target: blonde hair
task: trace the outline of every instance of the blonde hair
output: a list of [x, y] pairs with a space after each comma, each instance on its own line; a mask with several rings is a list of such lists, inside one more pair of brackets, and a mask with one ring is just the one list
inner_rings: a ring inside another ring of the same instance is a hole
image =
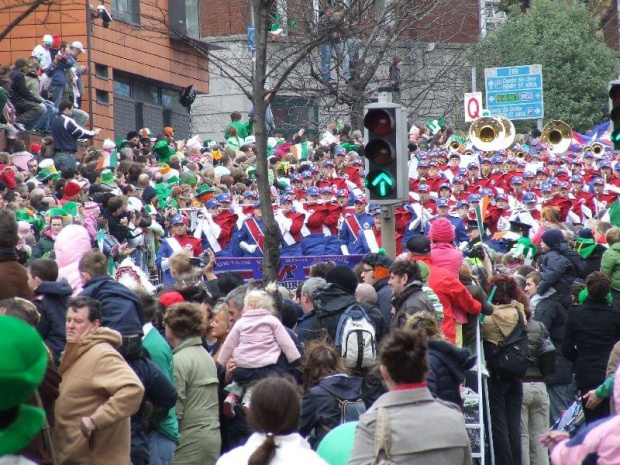
[[219, 315], [225, 322], [228, 327], [230, 326], [230, 315], [228, 311], [228, 305], [224, 302], [220, 302], [214, 307], [212, 311], [213, 317], [217, 315]]
[[275, 313], [275, 308], [273, 300], [271, 296], [267, 292], [260, 290], [252, 290], [247, 293], [244, 299], [244, 310], [249, 309], [263, 309], [268, 311], [273, 314]]
[[169, 259], [169, 263], [171, 270], [173, 269], [180, 275], [186, 274], [191, 272], [193, 268], [190, 262], [191, 253], [187, 250], [181, 250], [174, 253]]
[[409, 331], [416, 330], [422, 330], [427, 335], [429, 339], [440, 340], [445, 340], [444, 334], [439, 327], [436, 317], [433, 313], [426, 311], [421, 311], [413, 314], [405, 323], [404, 329]]

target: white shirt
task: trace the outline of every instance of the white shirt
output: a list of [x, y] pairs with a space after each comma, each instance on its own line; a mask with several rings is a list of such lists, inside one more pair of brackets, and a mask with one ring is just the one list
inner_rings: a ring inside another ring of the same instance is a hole
[[[297, 433], [280, 436], [275, 436], [275, 442], [277, 446], [275, 456], [269, 465], [328, 465], [317, 453], [313, 451], [308, 443], [302, 436]], [[236, 465], [247, 464], [250, 457], [266, 438], [266, 434], [255, 433], [250, 436], [245, 445], [236, 448], [221, 456], [215, 465]]]
[[52, 62], [50, 51], [41, 44], [39, 44], [32, 50], [31, 56], [36, 57], [42, 70], [49, 68]]

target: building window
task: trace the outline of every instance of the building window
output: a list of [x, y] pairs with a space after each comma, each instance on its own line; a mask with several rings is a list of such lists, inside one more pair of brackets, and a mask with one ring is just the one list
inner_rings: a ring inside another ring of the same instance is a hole
[[140, 25], [140, 0], [112, 0], [111, 2], [113, 18], [131, 24]]
[[99, 64], [95, 64], [95, 73], [97, 77], [101, 79], [108, 80], [109, 78], [109, 67], [105, 65]]
[[200, 39], [200, 15], [199, 0], [185, 0], [186, 8], [186, 33], [188, 37], [196, 39]]
[[169, 0], [169, 19], [170, 35], [174, 38], [182, 39], [185, 38], [200, 39], [200, 2], [197, 0]]
[[98, 104], [107, 105], [109, 105], [109, 92], [108, 92], [104, 90], [96, 89], [96, 100]]
[[316, 103], [313, 99], [306, 99], [295, 97], [277, 97], [271, 102], [271, 107], [274, 117], [276, 132], [283, 133], [287, 138], [296, 133], [303, 126], [306, 130], [306, 134], [318, 134], [318, 107]]
[[132, 97], [132, 91], [131, 82], [129, 78], [125, 76], [115, 76], [114, 83], [114, 93], [121, 96], [128, 97]]

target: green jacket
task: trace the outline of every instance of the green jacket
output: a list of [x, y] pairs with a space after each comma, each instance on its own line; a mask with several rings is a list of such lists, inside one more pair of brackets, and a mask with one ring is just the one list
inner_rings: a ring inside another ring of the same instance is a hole
[[244, 139], [250, 135], [252, 131], [253, 123], [252, 119], [245, 123], [241, 121], [233, 121], [225, 127], [224, 136], [226, 140], [232, 135], [228, 132], [230, 127], [235, 127], [237, 130], [237, 136], [242, 139]]
[[603, 273], [611, 279], [611, 288], [617, 291], [620, 291], [620, 243], [615, 243], [608, 248], [604, 253], [601, 260], [601, 272]]
[[54, 251], [54, 245], [55, 241], [49, 237], [45, 235], [43, 235], [33, 248], [31, 256], [30, 261], [40, 258], [55, 258]]
[[[148, 352], [152, 361], [161, 369], [169, 381], [174, 383], [173, 360], [172, 350], [167, 342], [156, 328], [152, 327], [143, 339], [143, 346]], [[158, 424], [157, 431], [178, 443], [180, 438], [179, 429], [175, 408], [171, 408], [165, 419]]]
[[174, 456], [173, 465], [215, 464], [219, 456], [221, 441], [219, 426], [218, 381], [215, 362], [203, 347], [199, 336], [186, 338], [173, 349], [175, 386], [178, 392], [176, 411], [181, 436], [179, 445]]

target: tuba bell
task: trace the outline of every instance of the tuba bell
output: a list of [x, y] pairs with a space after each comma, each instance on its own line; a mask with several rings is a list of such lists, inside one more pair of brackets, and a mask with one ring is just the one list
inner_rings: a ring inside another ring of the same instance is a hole
[[572, 128], [566, 123], [559, 120], [553, 120], [546, 124], [543, 129], [540, 140], [551, 145], [551, 149], [554, 153], [558, 154], [566, 152], [568, 149], [572, 140]]
[[591, 147], [591, 151], [596, 155], [600, 155], [605, 152], [605, 148], [601, 143], [595, 142], [597, 143], [593, 143]]
[[479, 150], [484, 152], [491, 151], [495, 151], [503, 149], [504, 141], [506, 138], [504, 124], [496, 117], [488, 116], [490, 117], [481, 117], [474, 120], [471, 125], [469, 131], [469, 138], [475, 147]]
[[502, 116], [497, 117], [504, 127], [504, 145], [503, 150], [513, 145], [516, 137], [516, 133], [514, 125], [510, 120]]

